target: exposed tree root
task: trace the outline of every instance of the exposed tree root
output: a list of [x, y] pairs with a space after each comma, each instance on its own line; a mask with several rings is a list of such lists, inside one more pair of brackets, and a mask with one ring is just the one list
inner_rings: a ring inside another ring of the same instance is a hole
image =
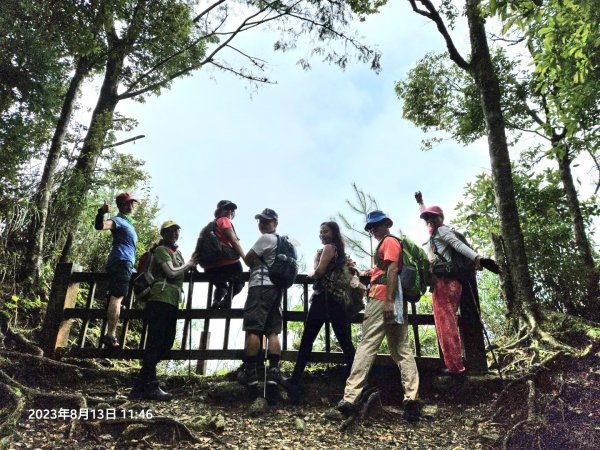
[[94, 421], [84, 422], [82, 428], [95, 437], [105, 434], [109, 434], [115, 437], [120, 445], [124, 445], [132, 441], [143, 441], [150, 445], [149, 441], [172, 445], [185, 441], [192, 443], [199, 442], [186, 425], [174, 419], [167, 417], [155, 417], [151, 419], [118, 419], [106, 421]]
[[[13, 379], [2, 370], [0, 370], [0, 398], [4, 407], [3, 410], [10, 411], [6, 417], [0, 417], [0, 438], [6, 437], [10, 437], [13, 433], [19, 419], [27, 409], [35, 409], [39, 410], [50, 409], [56, 410], [60, 408], [80, 410], [87, 407], [86, 399], [82, 396], [78, 394], [55, 394], [43, 392], [26, 386]], [[77, 420], [72, 420], [68, 432], [69, 438], [73, 434], [77, 425]]]
[[382, 406], [381, 401], [380, 395], [379, 391], [372, 391], [368, 396], [361, 404], [360, 409], [356, 413], [352, 415], [342, 422], [339, 428], [340, 431], [346, 431], [349, 427], [354, 426], [368, 415], [374, 412], [375, 407], [379, 406], [379, 412], [385, 412]]
[[39, 356], [43, 356], [43, 350], [39, 347], [31, 342], [19, 333], [13, 331], [9, 325], [9, 318], [5, 313], [0, 313], [0, 348], [5, 348], [15, 350], [21, 352]]

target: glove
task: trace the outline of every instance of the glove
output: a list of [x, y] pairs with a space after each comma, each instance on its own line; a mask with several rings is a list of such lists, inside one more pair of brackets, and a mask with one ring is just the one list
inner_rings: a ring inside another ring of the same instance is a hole
[[423, 202], [422, 194], [421, 191], [416, 191], [414, 195], [415, 199], [416, 200], [418, 204], [422, 204]]
[[480, 261], [481, 266], [490, 271], [496, 274], [500, 273], [500, 269], [498, 265], [493, 259], [489, 258], [481, 258]]

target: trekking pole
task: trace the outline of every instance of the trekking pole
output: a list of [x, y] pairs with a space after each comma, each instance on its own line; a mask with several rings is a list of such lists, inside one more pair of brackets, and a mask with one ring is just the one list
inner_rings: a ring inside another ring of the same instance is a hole
[[263, 396], [266, 400], [267, 396], [267, 361], [268, 353], [267, 355], [268, 349], [268, 339], [265, 339], [265, 343], [264, 364], [264, 375]]
[[477, 312], [480, 324], [481, 324], [483, 332], [494, 361], [496, 365], [499, 376], [502, 383], [504, 384], [504, 380], [502, 375], [501, 368], [500, 364], [492, 347], [492, 345], [488, 334], [482, 319], [481, 312], [480, 308], [475, 299], [473, 289], [470, 282], [468, 282], [469, 288], [471, 295], [472, 300]]
[[[189, 321], [188, 350], [189, 354], [188, 363], [188, 383], [191, 379], [191, 369], [192, 347], [192, 320], [190, 317]], [[188, 287], [188, 296], [193, 296], [193, 281], [194, 271], [193, 267], [190, 271], [190, 278], [189, 285], [192, 288]]]

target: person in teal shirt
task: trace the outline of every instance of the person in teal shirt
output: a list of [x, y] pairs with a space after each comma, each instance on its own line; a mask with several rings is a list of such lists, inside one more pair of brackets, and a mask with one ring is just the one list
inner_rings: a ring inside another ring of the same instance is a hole
[[156, 367], [158, 363], [172, 347], [175, 339], [178, 307], [183, 298], [183, 285], [185, 272], [195, 267], [196, 263], [192, 258], [186, 263], [176, 244], [180, 234], [180, 227], [175, 221], [167, 220], [162, 224], [160, 232], [162, 239], [152, 251], [153, 253], [150, 270], [154, 277], [154, 281], [145, 308], [145, 318], [147, 322], [147, 336], [146, 345], [142, 366], [135, 384], [129, 395], [131, 399], [159, 400], [163, 401], [172, 399], [171, 394], [161, 389], [156, 374]]
[[128, 293], [135, 260], [137, 237], [132, 216], [135, 211], [138, 200], [131, 196], [127, 191], [116, 196], [116, 202], [119, 212], [116, 216], [104, 221], [104, 215], [110, 212], [110, 207], [106, 202], [99, 208], [95, 221], [95, 229], [99, 231], [110, 230], [113, 240], [113, 245], [106, 264], [106, 271], [109, 277], [109, 293], [110, 297], [107, 312], [107, 328], [106, 333], [102, 338], [102, 344], [109, 348], [118, 348], [119, 344], [116, 334], [116, 329], [120, 314], [122, 300]]

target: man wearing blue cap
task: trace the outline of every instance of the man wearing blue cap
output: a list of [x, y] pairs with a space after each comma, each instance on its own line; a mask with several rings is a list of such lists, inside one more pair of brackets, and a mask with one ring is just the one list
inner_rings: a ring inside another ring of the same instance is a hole
[[333, 419], [342, 419], [356, 412], [358, 399], [365, 388], [369, 373], [384, 337], [386, 336], [391, 355], [401, 371], [401, 379], [404, 392], [404, 417], [410, 421], [417, 421], [420, 416], [419, 405], [417, 399], [419, 380], [416, 364], [410, 344], [407, 323], [397, 323], [394, 308], [397, 291], [402, 288], [398, 285], [398, 275], [401, 269], [402, 259], [402, 248], [399, 240], [390, 235], [390, 229], [394, 222], [383, 212], [375, 210], [368, 214], [365, 230], [371, 233], [379, 243], [373, 256], [377, 265], [368, 272], [371, 277], [371, 286], [365, 311], [363, 325], [363, 338], [357, 349], [350, 375], [347, 380], [343, 399], [329, 417]]

